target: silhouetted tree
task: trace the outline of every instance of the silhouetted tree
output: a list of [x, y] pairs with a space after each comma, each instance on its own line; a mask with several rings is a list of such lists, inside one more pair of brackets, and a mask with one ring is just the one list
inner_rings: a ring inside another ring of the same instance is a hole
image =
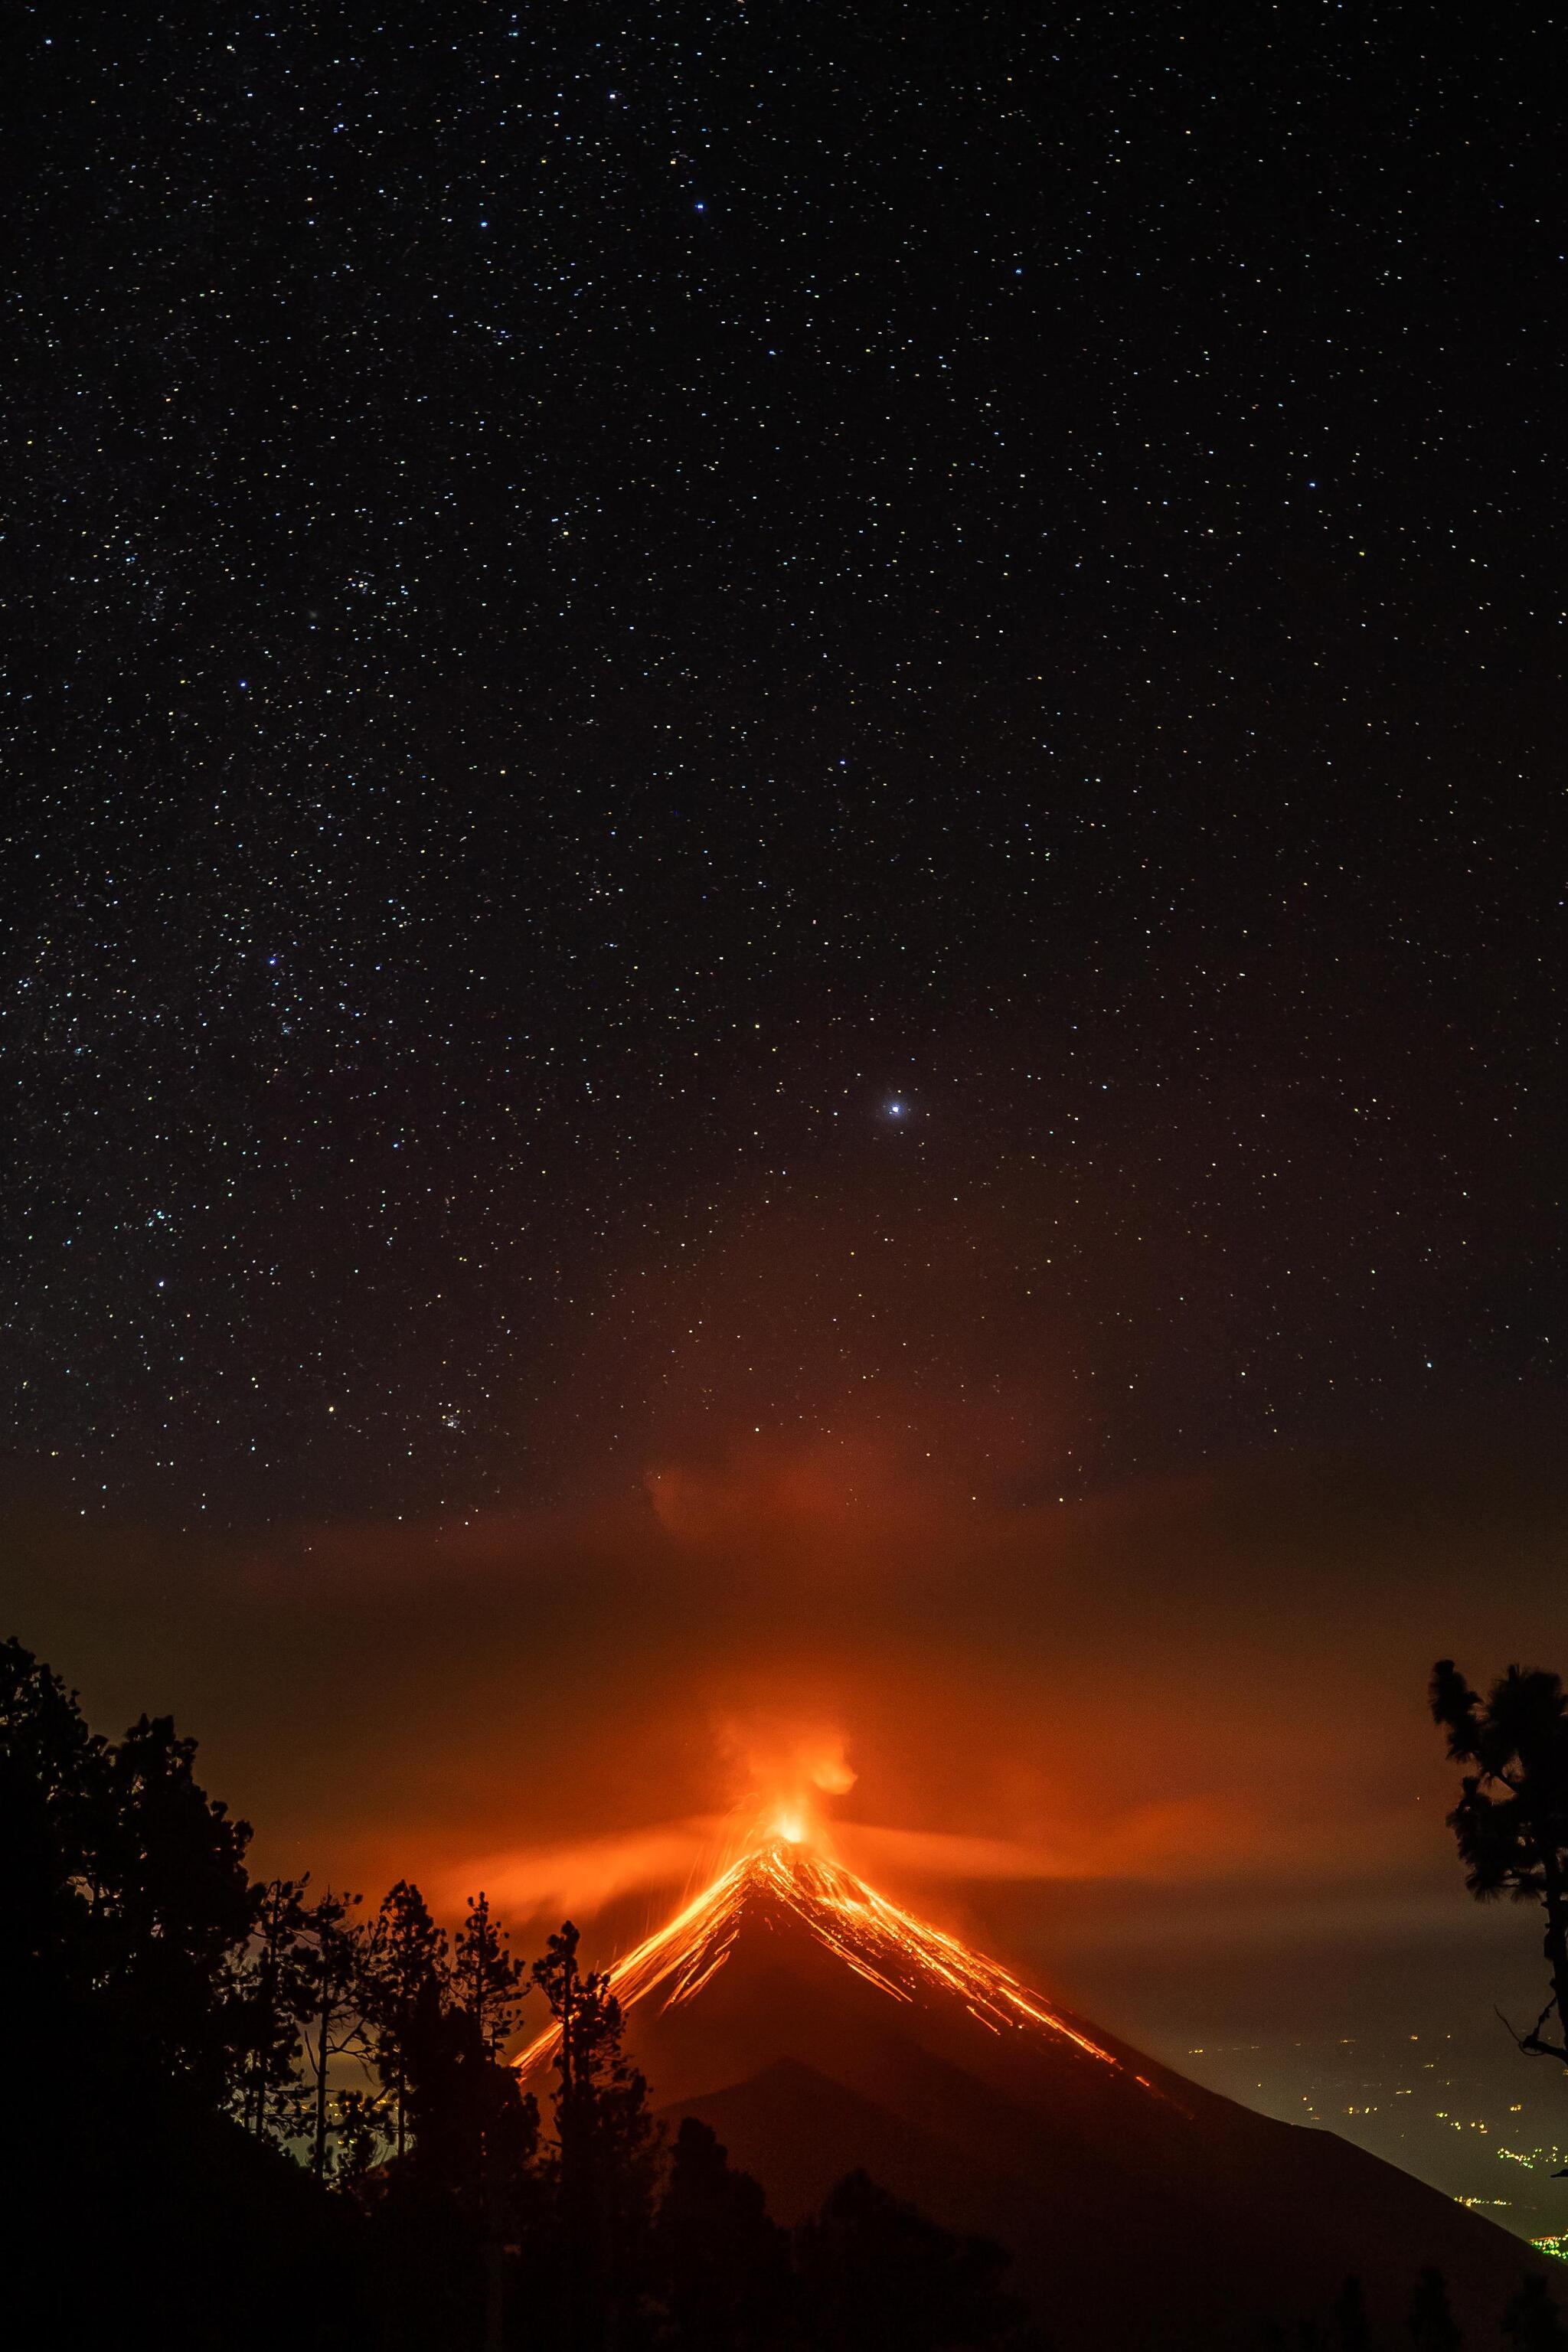
[[741, 2352], [778, 2341], [792, 2305], [790, 2237], [768, 2216], [763, 2189], [752, 2177], [730, 2166], [726, 2152], [709, 2126], [689, 2116], [680, 2122], [653, 2231], [653, 2281], [680, 2352]]
[[450, 1950], [415, 1887], [400, 1883], [384, 1900], [370, 1939], [369, 1979], [374, 2007], [375, 2063], [393, 2114], [394, 2155], [375, 2202], [380, 2257], [395, 2286], [386, 2321], [389, 2339], [398, 2346], [498, 2345], [502, 2338], [508, 2249], [539, 2235], [538, 2109], [501, 2055], [517, 2014], [523, 1969], [508, 1951], [506, 1937], [483, 1896], [473, 1899]]
[[[412, 2147], [406, 2161], [424, 2177], [467, 2199], [476, 2199], [497, 2167], [530, 2159], [537, 2135], [537, 2105], [522, 2095], [515, 2071], [501, 2062], [487, 2043], [480, 2020], [465, 2006], [444, 1997], [438, 1985], [423, 1987], [408, 2038], [407, 2102]], [[533, 2120], [521, 2119], [524, 2108]]]
[[387, 2120], [384, 2104], [367, 2090], [349, 2089], [336, 2095], [337, 2178], [343, 2187], [361, 2191], [382, 2153], [384, 2132]]
[[623, 2054], [621, 2011], [605, 1976], [578, 1969], [579, 1930], [569, 1921], [548, 1940], [546, 1954], [531, 1971], [559, 2027], [553, 2096], [558, 2209], [566, 2271], [566, 2328], [573, 2347], [594, 2347], [613, 2338], [645, 2270], [658, 2147], [658, 2132], [648, 2110], [646, 2081]]
[[247, 1830], [205, 1796], [195, 1777], [194, 1743], [177, 1738], [169, 1720], [142, 1717], [117, 1748], [89, 1731], [58, 1678], [14, 1641], [0, 1643], [0, 1995], [9, 1996], [0, 2207], [5, 2215], [4, 2333], [7, 2344], [154, 2344], [250, 2352], [276, 2346], [282, 2312], [299, 2350], [352, 2339], [357, 2327], [355, 2217], [227, 2110], [254, 2055], [247, 1977], [259, 1903], [244, 1870]]
[[195, 1741], [177, 1737], [171, 1718], [142, 1717], [109, 1755], [107, 1833], [97, 1861], [94, 1907], [107, 1949], [95, 1956], [121, 2013], [144, 2041], [154, 2062], [197, 2074], [215, 2093], [224, 2080], [228, 2056], [225, 2009], [231, 1959], [250, 1934], [257, 1906], [243, 1863], [251, 1834], [248, 1824], [230, 1819], [225, 1803], [208, 1799], [195, 1779]]
[[1458, 2352], [1464, 2339], [1449, 2306], [1445, 2281], [1438, 2271], [1431, 2267], [1422, 2269], [1412, 2294], [1407, 2318], [1408, 2332], [1418, 2352]]
[[538, 2153], [538, 2109], [531, 2094], [524, 2101], [514, 2074], [500, 2063], [503, 2050], [517, 2023], [525, 1971], [510, 1952], [506, 1932], [496, 1921], [485, 1892], [469, 1898], [468, 1911], [453, 1942], [452, 1979], [458, 2034], [457, 2051], [474, 2187], [481, 2225], [485, 2270], [485, 2342], [488, 2352], [500, 2344], [504, 2322], [504, 2244], [515, 2241], [525, 2226], [518, 2208], [523, 2173]]
[[108, 1761], [106, 1742], [88, 1730], [76, 1702], [58, 1677], [12, 1637], [0, 1645], [0, 1882], [6, 1898], [0, 1905], [0, 1971], [14, 1981], [46, 1969], [56, 1992], [69, 1984], [79, 1990], [88, 1967], [87, 1942], [96, 1853], [104, 1835]]
[[205, 1795], [194, 1777], [195, 1742], [176, 1737], [171, 1719], [142, 1717], [116, 1748], [90, 1733], [58, 1678], [14, 1639], [0, 1644], [0, 1861], [6, 1900], [0, 1906], [0, 1969], [47, 1976], [49, 2000], [92, 1999], [99, 2031], [133, 2042], [153, 2064], [197, 2080], [205, 2095], [217, 2096], [230, 2065], [225, 2011], [235, 1956], [246, 1944], [256, 1908], [244, 1864], [250, 1829]]
[[498, 2055], [516, 2027], [526, 1970], [510, 1953], [506, 1931], [495, 1921], [487, 1895], [482, 1892], [469, 1899], [468, 1912], [454, 1941], [452, 1972], [455, 1998], [473, 2021], [481, 2045], [492, 2058]]
[[811, 2342], [829, 2352], [950, 2352], [950, 2348], [991, 2346], [1006, 2336], [1022, 2316], [1021, 2306], [1001, 2288], [1011, 2256], [984, 2238], [953, 2235], [856, 2171], [832, 2190], [818, 2216], [802, 2224], [795, 2235], [796, 2260]]
[[1502, 2324], [1503, 2339], [1517, 2352], [1568, 2352], [1568, 2330], [1564, 2329], [1546, 2281], [1539, 2275], [1527, 2276], [1507, 2306]]
[[255, 2138], [292, 2138], [300, 2128], [298, 2064], [301, 2053], [300, 2027], [302, 2005], [308, 1995], [304, 1959], [306, 1919], [303, 1892], [308, 1881], [274, 1880], [260, 1889], [249, 1948], [235, 1974], [229, 2006], [229, 2037], [237, 2062], [237, 2110], [244, 2126]]
[[374, 2212], [380, 2259], [396, 2295], [387, 2331], [391, 2343], [428, 2352], [450, 2343], [468, 2352], [502, 2340], [508, 2247], [533, 2249], [542, 2235], [543, 2191], [538, 2176], [539, 2117], [536, 2101], [522, 2093], [515, 2071], [487, 2051], [475, 2018], [430, 1981], [422, 1987], [407, 2043], [407, 2140], [405, 2156], [391, 2161]]
[[331, 2115], [330, 2086], [331, 2062], [344, 2055], [367, 2059], [370, 2049], [364, 1960], [365, 1931], [353, 1914], [362, 1898], [359, 1895], [333, 1895], [330, 1889], [304, 1910], [300, 1949], [302, 2037], [312, 2104], [310, 2168], [318, 2179], [325, 2178]]
[[365, 1974], [374, 2027], [374, 2048], [378, 2074], [391, 2103], [394, 2151], [400, 2158], [406, 2154], [411, 2047], [420, 2015], [438, 2008], [448, 1961], [447, 1937], [433, 1921], [417, 1886], [400, 1880], [384, 1898], [369, 1937]]
[[1334, 2307], [1334, 2333], [1341, 2352], [1369, 2352], [1370, 2332], [1362, 2282], [1357, 2275], [1347, 2276]]
[[[1477, 1768], [1463, 1777], [1461, 1800], [1447, 1818], [1454, 1830], [1470, 1892], [1483, 1902], [1507, 1892], [1515, 1901], [1539, 1901], [1545, 1911], [1544, 1949], [1551, 1996], [1531, 2030], [1510, 2029], [1521, 2050], [1568, 2063], [1568, 1697], [1557, 1675], [1510, 1666], [1483, 1702], [1449, 1661], [1444, 1660], [1434, 1668], [1429, 1694], [1434, 1718], [1447, 1731], [1447, 1752], [1456, 1761]], [[1554, 2011], [1559, 2021], [1555, 2040], [1545, 2032]]]

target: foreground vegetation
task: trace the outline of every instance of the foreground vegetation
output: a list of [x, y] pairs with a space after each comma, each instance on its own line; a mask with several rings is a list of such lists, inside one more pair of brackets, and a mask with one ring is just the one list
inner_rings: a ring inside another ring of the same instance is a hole
[[[3, 2277], [8, 2339], [19, 2345], [162, 2345], [190, 2352], [360, 2347], [383, 2352], [919, 2352], [1039, 2342], [1005, 2282], [1008, 2256], [983, 2240], [954, 2236], [855, 2173], [794, 2231], [770, 2218], [762, 2189], [692, 2118], [668, 2137], [623, 2047], [618, 2006], [602, 1977], [584, 1971], [569, 1922], [525, 1969], [481, 1893], [449, 1938], [412, 1885], [401, 1881], [372, 1912], [356, 1896], [296, 1881], [251, 1882], [245, 1864], [251, 1832], [197, 1783], [195, 1743], [145, 1716], [116, 1744], [92, 1733], [60, 1680], [14, 1640], [0, 1645], [0, 1986], [12, 2032], [4, 2146], [5, 2209], [16, 2249]], [[536, 1992], [560, 2030], [546, 2115], [505, 2060], [526, 1991]], [[1517, 2352], [1568, 2352], [1550, 2296], [1537, 2280], [1521, 2289], [1504, 2330]], [[1441, 2280], [1429, 2272], [1415, 2285], [1408, 2332], [1428, 2352], [1457, 2352]], [[1326, 2328], [1342, 2352], [1366, 2352], [1367, 2328], [1351, 2281]]]
[[[689, 2118], [668, 2145], [622, 2045], [619, 2010], [601, 1977], [583, 1971], [570, 1923], [525, 1970], [481, 1894], [449, 1940], [413, 1885], [400, 1882], [369, 1915], [357, 1896], [287, 1881], [253, 1885], [245, 1867], [250, 1832], [197, 1783], [195, 1743], [145, 1717], [115, 1745], [91, 1733], [59, 1679], [13, 1640], [0, 1647], [0, 1983], [22, 2033], [8, 2086], [7, 2139], [19, 2253], [5, 2284], [18, 2343], [160, 2342], [184, 2347], [374, 2346], [381, 2352], [447, 2352], [447, 2347], [839, 2347], [1024, 2344], [1020, 2309], [1002, 2289], [1008, 2257], [982, 2241], [953, 2237], [857, 2174], [794, 2232], [774, 2223], [757, 2183], [731, 2167], [710, 2130]], [[504, 2059], [523, 1993], [539, 1993], [562, 2032], [547, 2120]]]

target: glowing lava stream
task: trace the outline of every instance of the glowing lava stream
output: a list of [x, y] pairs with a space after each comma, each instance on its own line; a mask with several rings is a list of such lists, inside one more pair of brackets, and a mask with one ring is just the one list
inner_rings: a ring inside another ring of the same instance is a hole
[[[826, 1947], [866, 1979], [897, 2000], [912, 2003], [934, 1990], [958, 1997], [974, 2018], [994, 2032], [1035, 2031], [1065, 2040], [1090, 2058], [1121, 2071], [1121, 2062], [999, 1966], [891, 1904], [840, 1865], [782, 1829], [746, 1852], [677, 1916], [604, 1972], [625, 2011], [665, 1985], [663, 2008], [672, 2008], [690, 2000], [726, 1961], [751, 1900], [790, 1910]], [[557, 2035], [553, 2026], [536, 2037], [512, 2062], [521, 2074], [530, 2074], [553, 2048]]]

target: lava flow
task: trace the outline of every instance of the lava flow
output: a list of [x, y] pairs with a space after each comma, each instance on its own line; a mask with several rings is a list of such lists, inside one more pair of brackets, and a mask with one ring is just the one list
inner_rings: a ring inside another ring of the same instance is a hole
[[[605, 1971], [624, 2011], [658, 1991], [664, 2010], [688, 2002], [726, 1963], [747, 1915], [792, 1913], [824, 1947], [883, 1993], [902, 2003], [956, 1997], [979, 2022], [997, 2033], [1013, 2031], [1064, 2041], [1096, 2061], [1119, 2070], [1121, 2062], [1000, 1966], [894, 1905], [810, 1843], [795, 1821], [776, 1820], [773, 1827], [672, 1919]], [[534, 2039], [513, 2063], [526, 2075], [552, 2050], [556, 2037], [553, 2027]]]

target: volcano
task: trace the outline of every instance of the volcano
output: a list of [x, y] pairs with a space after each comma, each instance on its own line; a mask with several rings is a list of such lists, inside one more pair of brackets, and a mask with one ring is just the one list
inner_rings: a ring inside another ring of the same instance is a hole
[[[626, 2044], [670, 2118], [691, 2115], [712, 2126], [735, 2163], [763, 2181], [774, 2216], [793, 2222], [857, 2167], [951, 2228], [984, 2232], [1012, 2250], [1016, 2287], [1029, 2298], [1058, 2352], [1139, 2346], [1258, 2347], [1261, 2328], [1326, 2321], [1348, 2275], [1361, 2279], [1375, 2342], [1400, 2336], [1417, 2273], [1439, 2269], [1469, 2344], [1497, 2344], [1504, 2304], [1540, 2259], [1523, 2242], [1407, 2175], [1324, 2130], [1280, 2124], [1183, 2078], [880, 1895], [813, 1844], [773, 1834], [745, 1853], [664, 1927], [607, 1971], [626, 2019]], [[542, 2035], [518, 2059], [525, 2074], [546, 2068], [553, 2037]]]

